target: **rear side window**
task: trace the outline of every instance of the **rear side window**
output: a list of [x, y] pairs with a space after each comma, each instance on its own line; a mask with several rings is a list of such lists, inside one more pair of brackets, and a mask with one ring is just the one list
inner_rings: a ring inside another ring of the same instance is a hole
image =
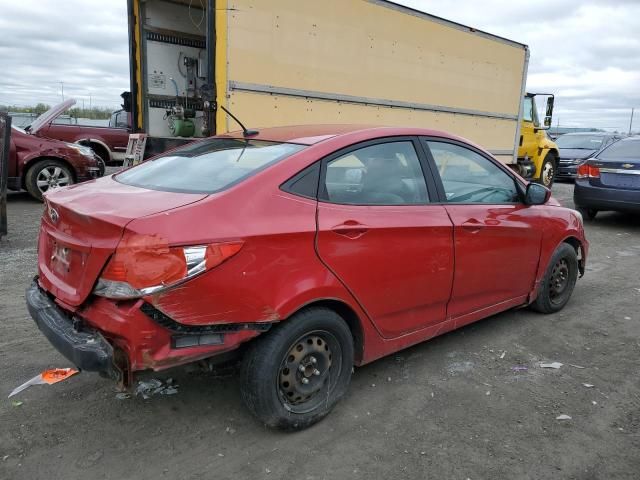
[[640, 140], [633, 139], [631, 140], [623, 140], [612, 144], [601, 152], [597, 157], [602, 160], [618, 160], [633, 159], [635, 160], [640, 159]]
[[395, 141], [397, 142], [381, 143], [354, 150], [327, 163], [324, 186], [325, 200], [334, 203], [362, 205], [411, 205], [428, 203], [428, 198], [425, 180], [415, 148], [411, 141]]
[[519, 201], [519, 195], [516, 188], [514, 179], [488, 159], [470, 149], [457, 145], [441, 142], [427, 141], [428, 145], [442, 181], [447, 201], [451, 203], [475, 203], [492, 204], [513, 203]]
[[196, 142], [116, 175], [115, 179], [124, 184], [155, 190], [190, 193], [214, 193], [225, 189], [293, 154], [306, 147], [302, 145], [254, 140], [219, 138], [212, 138]]

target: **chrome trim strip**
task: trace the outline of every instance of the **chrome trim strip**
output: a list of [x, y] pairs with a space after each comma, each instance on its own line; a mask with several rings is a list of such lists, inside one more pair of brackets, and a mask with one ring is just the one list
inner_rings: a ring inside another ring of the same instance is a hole
[[624, 169], [606, 168], [599, 167], [600, 172], [609, 173], [621, 174], [640, 175], [640, 170], [628, 170]]
[[508, 120], [518, 120], [518, 116], [514, 115], [492, 112], [488, 112], [469, 109], [454, 108], [437, 105], [426, 104], [392, 100], [323, 92], [249, 83], [245, 82], [229, 81], [229, 91], [242, 91], [256, 93], [272, 94], [341, 102], [364, 105], [371, 105], [418, 110], [441, 112], [465, 115], [489, 118], [494, 118]]

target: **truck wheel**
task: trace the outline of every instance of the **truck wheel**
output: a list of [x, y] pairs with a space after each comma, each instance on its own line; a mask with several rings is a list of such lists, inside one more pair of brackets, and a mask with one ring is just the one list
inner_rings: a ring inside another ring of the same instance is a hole
[[550, 152], [546, 154], [545, 158], [541, 167], [541, 171], [539, 179], [539, 182], [548, 188], [552, 187], [554, 180], [556, 168], [556, 162], [555, 155]]
[[577, 208], [578, 212], [580, 212], [584, 219], [590, 221], [594, 220], [598, 212], [598, 210], [592, 208], [578, 207]]
[[59, 160], [51, 159], [44, 159], [38, 161], [28, 169], [25, 179], [25, 185], [27, 190], [32, 196], [38, 200], [42, 200], [43, 193], [53, 189], [70, 185], [74, 183], [74, 176], [69, 166]]
[[244, 404], [254, 415], [268, 426], [288, 430], [299, 430], [310, 426], [325, 417], [346, 392], [351, 380], [354, 352], [352, 335], [345, 321], [335, 311], [322, 307], [312, 307], [298, 313], [275, 327], [252, 344], [244, 356], [241, 369], [241, 393]]
[[531, 305], [532, 309], [545, 314], [554, 313], [562, 309], [568, 303], [574, 288], [578, 274], [578, 263], [577, 254], [574, 248], [570, 245], [566, 243], [562, 243], [555, 251], [549, 263], [536, 300]]

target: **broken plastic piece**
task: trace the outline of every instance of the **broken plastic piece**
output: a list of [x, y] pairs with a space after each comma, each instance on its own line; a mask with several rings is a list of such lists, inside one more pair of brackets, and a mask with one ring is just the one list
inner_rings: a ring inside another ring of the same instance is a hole
[[591, 388], [595, 386], [592, 384], [587, 383], [583, 383], [582, 385], [587, 388]]
[[139, 381], [135, 389], [135, 396], [141, 395], [145, 400], [156, 394], [170, 395], [178, 393], [177, 386], [174, 384], [173, 379], [169, 378], [164, 382], [155, 378], [145, 381]]
[[521, 365], [517, 365], [510, 368], [514, 371], [527, 371], [529, 367]]
[[572, 418], [571, 416], [564, 414], [562, 414], [558, 416], [557, 415], [556, 420], [571, 420]]
[[551, 363], [541, 363], [540, 366], [541, 368], [545, 368], [558, 369], [563, 366], [563, 364], [559, 362], [553, 362]]
[[34, 385], [45, 384], [51, 385], [64, 380], [77, 373], [78, 373], [78, 370], [71, 368], [56, 368], [52, 369], [46, 370], [14, 389], [9, 395], [9, 398], [23, 391], [30, 386]]

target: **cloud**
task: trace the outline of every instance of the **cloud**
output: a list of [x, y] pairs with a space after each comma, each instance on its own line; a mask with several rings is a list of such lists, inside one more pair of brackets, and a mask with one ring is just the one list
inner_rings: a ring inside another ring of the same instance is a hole
[[120, 93], [129, 89], [129, 74], [126, 0], [105, 2], [76, 0], [54, 1], [23, 0], [16, 2], [9, 0], [0, 0], [0, 33], [0, 57], [3, 67], [3, 74], [0, 78], [0, 104], [32, 105], [39, 102], [54, 104], [60, 102], [63, 81], [65, 98], [73, 97], [88, 107], [90, 101], [95, 105], [117, 108], [121, 102]]
[[583, 0], [540, 0], [536, 2], [507, 2], [496, 0], [450, 2], [446, 0], [404, 0], [402, 4], [526, 44], [530, 47], [531, 53], [527, 86], [528, 91], [555, 93], [554, 126], [559, 118], [561, 126], [584, 126], [616, 129], [624, 131], [628, 130], [631, 107], [640, 107], [640, 40], [640, 3], [636, 0], [611, 0], [607, 2]]
[[[555, 117], [562, 125], [608, 127], [626, 130], [631, 107], [640, 107], [640, 29], [640, 2], [636, 0], [539, 0], [535, 2], [506, 2], [502, 0], [457, 0], [396, 0], [414, 8], [527, 44], [531, 50], [527, 90], [556, 93]], [[126, 0], [71, 0], [0, 0], [0, 56], [3, 74], [0, 78], [0, 103], [29, 104], [40, 102], [52, 104], [61, 100], [61, 82], [64, 82], [65, 97], [73, 96], [88, 105], [90, 95], [94, 105], [117, 107], [121, 101], [119, 94], [129, 88], [129, 73]]]

